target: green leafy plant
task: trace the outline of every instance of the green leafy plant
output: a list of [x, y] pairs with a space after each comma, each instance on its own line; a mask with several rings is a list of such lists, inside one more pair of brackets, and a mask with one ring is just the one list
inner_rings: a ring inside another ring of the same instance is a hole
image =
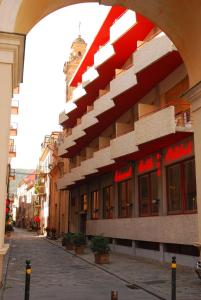
[[86, 242], [85, 235], [83, 233], [79, 232], [77, 233], [75, 233], [74, 236], [74, 241], [73, 241], [75, 246], [81, 246], [86, 244]]
[[109, 239], [101, 235], [99, 236], [93, 236], [91, 240], [91, 247], [92, 251], [96, 254], [108, 254], [110, 251], [109, 243]]
[[65, 245], [65, 246], [70, 244], [71, 245], [75, 244], [74, 243], [74, 235], [76, 234], [69, 232], [67, 233], [65, 233], [62, 240], [62, 244]]

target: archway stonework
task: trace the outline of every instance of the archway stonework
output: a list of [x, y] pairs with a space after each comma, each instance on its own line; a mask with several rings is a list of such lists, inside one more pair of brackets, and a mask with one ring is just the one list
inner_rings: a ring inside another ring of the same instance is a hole
[[[1, 108], [6, 107], [0, 115], [0, 127], [5, 129], [4, 133], [0, 135], [0, 145], [1, 149], [0, 158], [1, 168], [0, 179], [0, 217], [4, 217], [6, 189], [5, 190], [7, 157], [8, 147], [8, 134], [10, 111], [9, 107], [12, 90], [20, 83], [21, 79], [20, 73], [23, 66], [24, 41], [26, 35], [36, 23], [44, 17], [58, 9], [69, 5], [90, 2], [97, 2], [104, 5], [120, 5], [136, 11], [149, 19], [164, 31], [176, 46], [182, 57], [187, 69], [190, 81], [190, 87], [196, 85], [191, 91], [189, 98], [192, 103], [192, 107], [194, 120], [196, 167], [196, 171], [197, 183], [201, 182], [201, 122], [201, 93], [197, 92], [201, 86], [197, 83], [201, 80], [201, 36], [200, 31], [201, 9], [201, 1], [197, 0], [118, 0], [101, 0], [97, 1], [85, 0], [42, 0], [38, 1], [32, 0], [0, 0], [0, 84], [1, 88], [0, 101]], [[201, 244], [201, 186], [197, 185], [198, 207], [198, 223], [199, 241]], [[2, 225], [0, 222], [0, 256], [4, 254], [3, 231]], [[13, 56], [10, 55], [13, 50]], [[1, 72], [7, 76], [1, 75]], [[0, 264], [0, 273], [1, 271], [1, 262]], [[15, 54], [13, 49], [16, 49]]]

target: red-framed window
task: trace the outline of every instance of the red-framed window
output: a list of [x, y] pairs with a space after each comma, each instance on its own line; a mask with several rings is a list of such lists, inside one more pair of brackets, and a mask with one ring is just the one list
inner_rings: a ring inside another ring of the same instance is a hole
[[159, 211], [159, 201], [160, 203], [159, 194], [158, 195], [159, 191], [158, 185], [159, 187], [158, 180], [157, 172], [155, 169], [155, 171], [148, 173], [142, 175], [138, 177], [139, 189], [139, 215], [142, 216], [147, 216], [158, 215]]
[[191, 213], [197, 212], [196, 191], [196, 185], [195, 166], [195, 162], [194, 158], [193, 158], [168, 166], [166, 171], [167, 179], [167, 192], [168, 210], [168, 214], [172, 214]]
[[114, 189], [113, 185], [111, 185], [104, 188], [103, 189], [103, 218], [106, 219], [112, 219], [114, 216]]
[[120, 182], [118, 184], [118, 214], [119, 218], [128, 218], [132, 216], [132, 182], [130, 178], [129, 180]]
[[99, 219], [100, 209], [99, 191], [95, 190], [97, 191], [93, 191], [91, 194], [91, 218], [94, 219]]

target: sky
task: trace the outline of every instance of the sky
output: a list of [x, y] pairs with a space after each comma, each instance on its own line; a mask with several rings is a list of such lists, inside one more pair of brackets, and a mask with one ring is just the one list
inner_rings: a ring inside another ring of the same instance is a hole
[[107, 14], [109, 7], [100, 5], [95, 3], [88, 3], [69, 6], [59, 10], [47, 16], [34, 26], [27, 36], [25, 52], [24, 74], [23, 83], [20, 87], [19, 104], [19, 113], [18, 117], [12, 116], [12, 121], [16, 121], [17, 117], [18, 127], [18, 134], [16, 138], [16, 147], [17, 157], [11, 160], [12, 168], [27, 168], [29, 169], [36, 168], [39, 159], [42, 143], [45, 135], [49, 135], [53, 131], [62, 130], [58, 123], [59, 117], [59, 113], [64, 110], [65, 98], [65, 77], [63, 73], [63, 66], [68, 57], [73, 40], [79, 35], [79, 22], [81, 22], [80, 31], [81, 36], [89, 46], [101, 25]]

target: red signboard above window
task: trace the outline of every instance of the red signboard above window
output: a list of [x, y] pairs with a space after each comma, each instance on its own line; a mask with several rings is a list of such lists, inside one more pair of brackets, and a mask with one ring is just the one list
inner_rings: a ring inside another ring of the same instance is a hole
[[183, 144], [182, 144], [170, 147], [168, 149], [165, 156], [165, 162], [169, 162], [167, 163], [174, 161], [178, 159], [184, 158], [184, 157], [192, 154], [193, 152], [193, 145], [192, 141], [187, 142], [189, 143]]
[[115, 173], [114, 180], [115, 182], [119, 182], [127, 179], [132, 176], [132, 166], [131, 166], [127, 169], [129, 170], [123, 171], [125, 170], [116, 170]]
[[160, 176], [161, 174], [161, 155], [162, 154], [158, 153], [157, 154], [145, 159], [140, 160], [139, 164], [138, 165], [138, 173], [141, 173], [148, 172], [154, 169], [155, 167], [157, 170], [157, 176]]

